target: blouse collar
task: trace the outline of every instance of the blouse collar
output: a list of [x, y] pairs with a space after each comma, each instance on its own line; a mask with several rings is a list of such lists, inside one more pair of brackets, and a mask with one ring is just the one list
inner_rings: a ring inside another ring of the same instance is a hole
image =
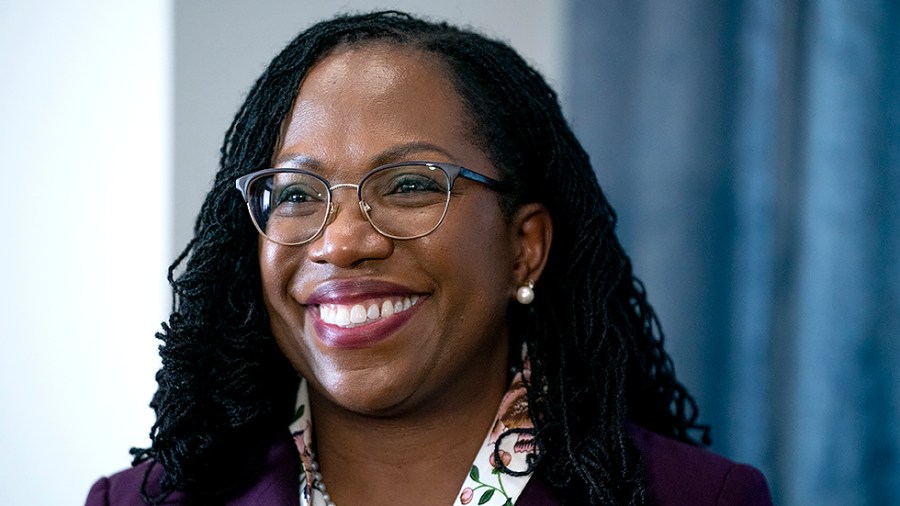
[[[522, 365], [522, 369], [515, 374], [510, 387], [501, 400], [495, 420], [485, 438], [455, 499], [453, 506], [463, 506], [471, 503], [490, 506], [510, 506], [514, 504], [531, 477], [538, 451], [533, 438], [534, 428], [529, 412], [526, 383], [530, 380], [530, 365], [525, 355]], [[296, 401], [294, 421], [289, 426], [302, 463], [302, 470], [299, 477], [300, 504], [304, 506], [327, 506], [332, 504], [326, 488], [322, 482], [312, 448], [312, 420], [306, 379], [301, 379]]]

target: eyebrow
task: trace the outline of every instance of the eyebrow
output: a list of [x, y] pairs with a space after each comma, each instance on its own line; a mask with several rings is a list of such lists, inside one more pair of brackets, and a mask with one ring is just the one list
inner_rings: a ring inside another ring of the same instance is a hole
[[[427, 152], [438, 153], [447, 159], [448, 162], [456, 163], [455, 158], [446, 150], [437, 145], [426, 142], [410, 142], [393, 146], [380, 153], [371, 159], [370, 164], [373, 167], [384, 165], [391, 163], [410, 159], [414, 155]], [[273, 166], [276, 167], [281, 167], [288, 164], [295, 166], [305, 166], [312, 169], [321, 167], [323, 163], [314, 157], [304, 154], [288, 154], [277, 159]]]

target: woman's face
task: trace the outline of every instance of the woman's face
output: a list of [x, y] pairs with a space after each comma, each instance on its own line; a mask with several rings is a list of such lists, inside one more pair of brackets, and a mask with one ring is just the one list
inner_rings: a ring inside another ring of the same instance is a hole
[[[355, 188], [338, 188], [332, 193], [339, 210], [316, 240], [300, 246], [282, 246], [260, 237], [259, 248], [264, 295], [276, 341], [299, 373], [308, 379], [316, 395], [357, 413], [386, 415], [402, 413], [441, 399], [452, 401], [477, 394], [487, 381], [505, 378], [508, 338], [506, 314], [516, 288], [532, 275], [525, 261], [520, 219], [505, 220], [494, 191], [462, 177], [456, 181], [446, 217], [439, 228], [423, 238], [396, 241], [380, 235], [360, 213]], [[340, 49], [314, 65], [303, 82], [273, 158], [274, 167], [302, 167], [324, 176], [331, 184], [358, 183], [364, 174], [382, 164], [413, 160], [451, 162], [499, 179], [500, 175], [484, 153], [472, 143], [464, 109], [442, 67], [421, 52], [378, 44]], [[335, 312], [392, 306], [409, 298], [415, 305], [367, 324], [345, 326], [323, 321], [320, 311]]]

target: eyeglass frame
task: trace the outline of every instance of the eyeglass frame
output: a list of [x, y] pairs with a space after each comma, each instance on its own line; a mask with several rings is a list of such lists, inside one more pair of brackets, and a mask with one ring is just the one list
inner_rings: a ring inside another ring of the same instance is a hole
[[[355, 188], [360, 211], [372, 227], [381, 235], [396, 240], [410, 240], [423, 237], [435, 231], [443, 222], [447, 214], [454, 183], [460, 177], [476, 182], [498, 193], [508, 192], [511, 188], [510, 184], [490, 177], [462, 166], [445, 162], [415, 161], [406, 161], [387, 164], [376, 167], [364, 175], [357, 184], [339, 183], [334, 185], [322, 176], [308, 170], [297, 168], [268, 168], [252, 172], [236, 179], [235, 186], [240, 192], [247, 206], [247, 210], [256, 229], [266, 239], [285, 246], [300, 246], [313, 241], [320, 236], [333, 219], [338, 208], [334, 205], [333, 191], [340, 188]], [[432, 229], [424, 233], [408, 237], [396, 236], [382, 231], [373, 221], [369, 213], [371, 206], [363, 200], [362, 187], [366, 180], [383, 171], [405, 166], [424, 166], [440, 169], [448, 178], [447, 197], [441, 217]], [[271, 238], [262, 230], [252, 209], [248, 192], [251, 183], [259, 178], [278, 173], [304, 174], [312, 177], [323, 183], [326, 189], [326, 204], [327, 210], [321, 224], [315, 233], [308, 239], [300, 242], [284, 243]]]

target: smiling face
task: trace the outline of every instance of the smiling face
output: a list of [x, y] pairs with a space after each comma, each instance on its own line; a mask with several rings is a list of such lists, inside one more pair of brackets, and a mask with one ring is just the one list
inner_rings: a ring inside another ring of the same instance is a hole
[[[336, 188], [333, 193], [338, 212], [317, 239], [300, 246], [283, 246], [260, 237], [259, 248], [265, 300], [275, 338], [294, 367], [308, 380], [315, 396], [344, 409], [363, 414], [396, 415], [443, 401], [458, 404], [486, 388], [504, 390], [508, 349], [507, 308], [516, 289], [528, 277], [536, 278], [523, 261], [521, 221], [504, 217], [496, 193], [472, 181], [460, 178], [456, 181], [445, 221], [431, 234], [414, 240], [393, 240], [379, 234], [360, 212], [354, 188]], [[273, 158], [274, 166], [303, 168], [323, 176], [332, 184], [356, 184], [368, 171], [383, 164], [416, 160], [455, 163], [497, 179], [501, 176], [485, 154], [473, 144], [464, 107], [441, 65], [421, 52], [387, 45], [369, 45], [339, 49], [316, 64], [305, 77]]]

